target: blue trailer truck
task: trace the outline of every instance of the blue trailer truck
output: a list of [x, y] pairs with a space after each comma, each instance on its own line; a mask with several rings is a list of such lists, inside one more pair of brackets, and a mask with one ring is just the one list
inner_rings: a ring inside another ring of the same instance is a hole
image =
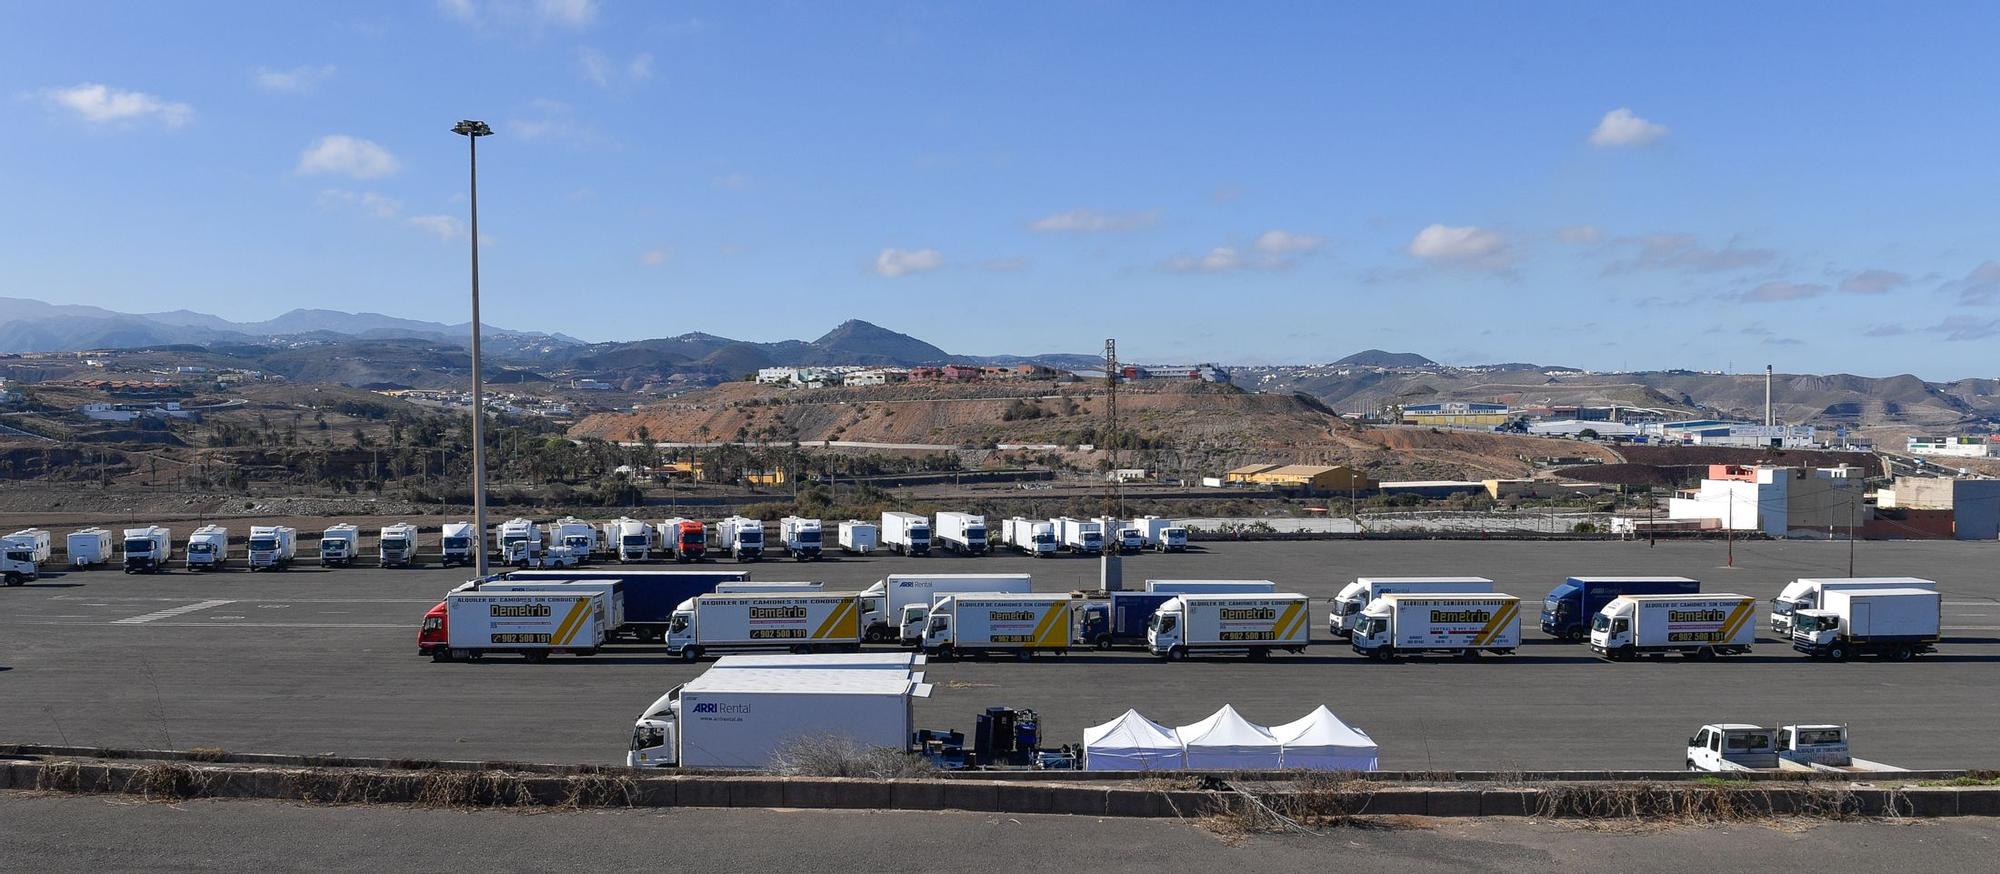
[[1542, 632], [1565, 642], [1578, 643], [1587, 639], [1592, 618], [1614, 599], [1623, 595], [1699, 594], [1701, 590], [1699, 581], [1681, 577], [1615, 576], [1573, 576], [1550, 591], [1546, 598], [1540, 620]]
[[558, 569], [548, 570], [518, 570], [505, 573], [502, 578], [513, 581], [550, 580], [594, 581], [599, 580], [621, 580], [624, 596], [624, 624], [612, 632], [618, 636], [645, 642], [663, 642], [675, 609], [681, 603], [698, 595], [712, 593], [720, 583], [749, 581], [749, 572], [738, 570], [649, 570], [626, 567], [597, 570]]
[[1107, 597], [1089, 599], [1078, 604], [1075, 611], [1077, 628], [1076, 639], [1078, 643], [1104, 649], [1120, 645], [1145, 645], [1149, 619], [1160, 605], [1181, 593], [1175, 592], [1122, 592], [1111, 592]]

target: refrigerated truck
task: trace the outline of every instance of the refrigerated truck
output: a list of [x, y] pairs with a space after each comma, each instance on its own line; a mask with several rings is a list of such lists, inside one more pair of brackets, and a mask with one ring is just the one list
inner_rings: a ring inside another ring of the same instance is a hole
[[1792, 615], [1794, 625], [1790, 638], [1794, 649], [1813, 657], [1838, 661], [1869, 654], [1905, 661], [1916, 655], [1932, 652], [1941, 632], [1941, 600], [1938, 592], [1930, 588], [1883, 588], [1833, 589], [1824, 592], [1822, 607], [1796, 610]]
[[947, 659], [967, 654], [1010, 653], [1023, 660], [1040, 653], [1066, 653], [1071, 645], [1072, 621], [1072, 598], [1066, 593], [1013, 593], [972, 592], [941, 596], [930, 612], [921, 646], [930, 657]]
[[691, 767], [737, 769], [769, 768], [785, 747], [804, 738], [839, 738], [861, 748], [909, 749], [914, 733], [912, 700], [929, 696], [932, 687], [897, 671], [805, 669], [712, 669], [688, 683], [675, 687], [647, 708], [634, 727], [626, 761], [630, 767]]
[[249, 571], [287, 569], [296, 556], [296, 529], [288, 526], [251, 526], [246, 546], [246, 561]]
[[153, 574], [165, 569], [172, 555], [170, 530], [159, 526], [123, 529], [123, 571], [128, 574], [144, 573]]
[[776, 594], [706, 594], [689, 599], [677, 607], [669, 627], [666, 644], [668, 653], [691, 663], [705, 654], [760, 651], [807, 652], [858, 650], [861, 642], [858, 594], [850, 593]]
[[69, 533], [66, 539], [66, 553], [72, 567], [81, 568], [93, 566], [108, 561], [114, 552], [112, 536], [108, 530], [97, 527], [90, 527]]
[[741, 516], [732, 516], [722, 520], [717, 526], [718, 548], [740, 562], [758, 561], [764, 552], [764, 526], [762, 521]]
[[378, 558], [380, 566], [387, 568], [403, 568], [412, 566], [417, 562], [418, 530], [415, 525], [408, 523], [394, 523], [378, 529]]
[[226, 528], [214, 525], [207, 525], [198, 529], [189, 537], [185, 549], [185, 560], [188, 570], [221, 570], [227, 562], [228, 532]]
[[1146, 580], [1144, 591], [1156, 593], [1189, 594], [1223, 594], [1276, 593], [1276, 583], [1266, 580], [1199, 580], [1178, 579], [1174, 580]]
[[1792, 630], [1792, 614], [1798, 609], [1812, 609], [1821, 606], [1823, 593], [1841, 589], [1900, 588], [1936, 589], [1936, 583], [1930, 580], [1910, 577], [1869, 577], [1865, 578], [1799, 578], [1787, 584], [1771, 603], [1770, 626], [1773, 631], [1789, 637]]
[[1180, 593], [1162, 603], [1152, 614], [1147, 633], [1147, 649], [1153, 654], [1169, 660], [1183, 660], [1192, 655], [1242, 653], [1253, 659], [1263, 659], [1276, 650], [1301, 655], [1309, 643], [1309, 598], [1293, 593], [1246, 594], [1208, 594]]
[[1179, 595], [1172, 592], [1117, 591], [1106, 593], [1101, 597], [1081, 599], [1073, 608], [1077, 625], [1076, 640], [1080, 644], [1106, 649], [1116, 646], [1145, 645], [1147, 638], [1147, 631], [1152, 615], [1160, 605]]
[[590, 557], [598, 551], [599, 532], [588, 523], [574, 517], [562, 517], [549, 525], [549, 540], [552, 545], [569, 547], [577, 557], [579, 563], [588, 563]]
[[1683, 577], [1602, 576], [1573, 576], [1550, 591], [1544, 602], [1540, 618], [1540, 628], [1546, 634], [1567, 642], [1581, 642], [1587, 639], [1593, 618], [1615, 598], [1625, 595], [1689, 595], [1701, 592], [1699, 581]]
[[1329, 632], [1340, 639], [1349, 637], [1354, 624], [1367, 604], [1382, 595], [1396, 593], [1463, 592], [1493, 592], [1494, 581], [1483, 577], [1359, 577], [1344, 586], [1332, 600], [1328, 617]]
[[652, 642], [664, 641], [675, 610], [686, 599], [713, 592], [721, 583], [747, 581], [750, 573], [740, 570], [681, 570], [621, 568], [615, 569], [514, 570], [493, 578], [517, 581], [552, 580], [617, 580], [623, 583], [624, 625], [615, 632], [619, 637]]
[[706, 532], [703, 523], [682, 517], [675, 517], [663, 521], [659, 527], [662, 549], [667, 551], [679, 564], [703, 560], [706, 554]]
[[862, 628], [867, 642], [882, 642], [899, 639], [899, 624], [905, 606], [911, 604], [932, 604], [934, 594], [970, 592], [1024, 593], [1032, 591], [1032, 578], [1025, 574], [891, 574], [862, 591]]
[[789, 516], [780, 519], [780, 535], [782, 546], [793, 559], [799, 561], [816, 561], [821, 558], [824, 550], [823, 526], [820, 519]]
[[900, 555], [911, 556], [929, 555], [932, 540], [929, 519], [917, 514], [895, 511], [885, 511], [881, 517], [880, 538], [883, 545]]
[[607, 536], [614, 547], [618, 560], [622, 563], [648, 562], [657, 544], [657, 532], [653, 527], [643, 521], [626, 517], [622, 517], [607, 525]]
[[358, 527], [350, 523], [341, 523], [329, 527], [323, 531], [318, 545], [320, 562], [323, 567], [347, 567], [358, 554], [360, 533]]
[[32, 527], [7, 535], [4, 539], [4, 548], [13, 551], [25, 550], [29, 553], [31, 561], [38, 565], [48, 562], [52, 554], [52, 535], [46, 530]]
[[449, 568], [454, 566], [474, 564], [474, 551], [481, 537], [470, 522], [450, 522], [442, 525], [440, 541], [442, 567]]
[[839, 523], [837, 532], [838, 544], [842, 551], [847, 554], [864, 555], [872, 553], [879, 544], [879, 529], [876, 524], [860, 520], [846, 520]]
[[1075, 554], [1095, 556], [1102, 554], [1104, 547], [1104, 535], [1102, 523], [1091, 520], [1076, 519], [1069, 517], [1059, 517], [1050, 520], [1056, 531], [1058, 541], [1064, 549]]
[[936, 541], [944, 550], [965, 555], [982, 555], [989, 550], [987, 529], [984, 515], [955, 511], [946, 511], [936, 514], [934, 531]]
[[1690, 595], [1624, 595], [1609, 602], [1592, 621], [1590, 639], [1592, 651], [1609, 660], [1625, 660], [1641, 655], [1659, 656], [1675, 652], [1696, 660], [1750, 652], [1755, 636], [1754, 599], [1738, 594], [1694, 594]]
[[1053, 524], [1045, 520], [1014, 517], [1002, 521], [1002, 543], [1013, 547], [1022, 553], [1036, 557], [1051, 557], [1057, 554], [1059, 548]]
[[1383, 662], [1405, 655], [1431, 653], [1473, 658], [1483, 653], [1512, 654], [1521, 642], [1519, 599], [1506, 593], [1436, 593], [1386, 594], [1367, 605], [1350, 633], [1351, 645], [1356, 652]]
[[469, 590], [449, 592], [442, 603], [426, 616], [419, 637], [419, 652], [437, 661], [472, 660], [492, 653], [515, 653], [536, 661], [557, 653], [593, 655], [606, 637], [607, 606], [601, 593], [589, 591], [565, 592], [491, 592]]

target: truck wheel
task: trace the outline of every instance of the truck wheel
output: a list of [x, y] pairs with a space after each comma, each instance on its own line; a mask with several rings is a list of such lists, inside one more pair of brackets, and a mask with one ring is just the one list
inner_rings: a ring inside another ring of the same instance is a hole
[[544, 650], [528, 650], [523, 653], [525, 658], [531, 662], [543, 662], [547, 660], [549, 656], [548, 652]]
[[1461, 652], [1460, 656], [1463, 660], [1470, 661], [1476, 661], [1482, 656], [1482, 651], [1475, 648], [1467, 648]]
[[1032, 659], [1035, 654], [1030, 650], [1022, 649], [1016, 651], [1015, 656], [1016, 661], [1026, 662]]
[[695, 646], [689, 646], [682, 650], [681, 657], [684, 662], [693, 663], [699, 660], [701, 653], [700, 648]]
[[1252, 661], [1263, 661], [1268, 659], [1270, 650], [1262, 648], [1252, 648], [1248, 653], [1248, 659]]
[[443, 648], [432, 649], [430, 654], [431, 660], [435, 663], [443, 663], [452, 661], [450, 650]]
[[1584, 634], [1583, 630], [1580, 626], [1565, 629], [1562, 634], [1561, 639], [1570, 643], [1581, 643], [1584, 639]]
[[1915, 656], [1914, 647], [1907, 645], [1902, 645], [1897, 647], [1889, 653], [1890, 658], [1895, 661], [1909, 661]]
[[1693, 772], [1698, 770], [1692, 760], [1686, 760], [1685, 763], [1686, 770]]
[[1112, 639], [1110, 635], [1106, 634], [1102, 634], [1097, 636], [1093, 641], [1094, 648], [1101, 650], [1107, 650], [1111, 648], [1112, 644]]
[[18, 573], [10, 572], [5, 575], [5, 584], [10, 587], [22, 586], [25, 582], [24, 578]]
[[1381, 662], [1387, 663], [1395, 660], [1396, 656], [1393, 647], [1385, 645], [1372, 651], [1372, 657]]
[[1848, 649], [1845, 645], [1836, 643], [1828, 648], [1827, 652], [1827, 656], [1830, 660], [1839, 661], [1845, 661], [1849, 658], [1850, 654]]
[[1714, 649], [1710, 647], [1702, 647], [1689, 654], [1691, 658], [1697, 661], [1711, 661], [1716, 657], [1716, 653]]
[[1183, 661], [1187, 659], [1188, 652], [1185, 646], [1174, 646], [1168, 651], [1167, 658], [1170, 661]]

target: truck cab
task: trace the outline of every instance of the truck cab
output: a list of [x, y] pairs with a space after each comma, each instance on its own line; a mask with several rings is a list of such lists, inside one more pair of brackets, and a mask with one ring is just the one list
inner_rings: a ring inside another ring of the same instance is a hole
[[913, 602], [903, 606], [899, 624], [900, 630], [899, 643], [904, 646], [916, 646], [924, 642], [926, 621], [931, 609], [931, 604], [923, 602]]
[[1780, 763], [1773, 729], [1747, 724], [1724, 724], [1703, 725], [1687, 742], [1685, 765], [1689, 771], [1716, 772], [1777, 769]]
[[378, 552], [381, 565], [385, 567], [407, 567], [414, 563], [416, 548], [415, 544], [416, 532], [414, 526], [403, 524], [384, 527], [378, 535]]
[[6, 586], [19, 586], [38, 578], [38, 568], [33, 559], [33, 551], [23, 548], [7, 547], [0, 555], [0, 575], [4, 575], [4, 581]]
[[647, 714], [635, 723], [632, 739], [627, 758], [628, 767], [640, 768], [657, 767], [672, 767], [678, 765], [677, 740], [681, 686], [676, 686], [649, 707]]
[[1143, 535], [1137, 528], [1123, 527], [1116, 532], [1118, 551], [1122, 554], [1136, 554], [1143, 551], [1145, 543]]
[[447, 615], [446, 603], [440, 602], [428, 611], [422, 619], [418, 639], [418, 654], [440, 660], [449, 654]]
[[1186, 551], [1188, 532], [1185, 527], [1171, 526], [1161, 530], [1156, 546], [1160, 552], [1175, 552]]
[[442, 566], [448, 568], [472, 563], [474, 546], [471, 526], [466, 523], [452, 523], [444, 526], [441, 532], [440, 546], [442, 555]]
[[503, 557], [503, 563], [522, 568], [568, 568], [577, 567], [581, 562], [579, 555], [571, 546], [553, 546], [536, 553], [531, 551], [533, 544], [527, 541], [516, 541], [506, 545]]

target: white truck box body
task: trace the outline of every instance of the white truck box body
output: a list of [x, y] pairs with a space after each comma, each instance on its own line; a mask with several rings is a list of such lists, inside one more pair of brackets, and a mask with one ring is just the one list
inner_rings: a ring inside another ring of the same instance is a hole
[[1363, 609], [1365, 621], [1386, 620], [1387, 626], [1380, 635], [1355, 633], [1352, 644], [1359, 651], [1375, 653], [1385, 644], [1393, 648], [1390, 652], [1462, 652], [1466, 650], [1512, 650], [1520, 645], [1521, 635], [1518, 597], [1502, 593], [1483, 593], [1391, 594], [1381, 596]]
[[1837, 590], [1827, 593], [1824, 609], [1841, 617], [1841, 628], [1850, 638], [1861, 639], [1876, 637], [1918, 637], [1936, 639], [1940, 632], [1941, 596], [1933, 589], [1894, 588], [1886, 589]]
[[744, 580], [722, 582], [717, 584], [713, 591], [717, 594], [806, 594], [824, 591], [824, 583], [820, 581], [792, 581], [758, 582]]
[[734, 649], [857, 648], [861, 641], [858, 594], [851, 593], [708, 594], [695, 597], [677, 607], [667, 638], [668, 652], [687, 658], [691, 648], [697, 652]]
[[626, 517], [615, 521], [616, 533], [612, 536], [613, 547], [621, 562], [643, 562], [648, 560], [657, 543], [657, 531], [650, 525], [643, 521]]
[[1038, 557], [1047, 557], [1057, 554], [1061, 545], [1055, 533], [1055, 526], [1047, 520], [1013, 517], [1002, 522], [1003, 542], [1026, 554]]
[[349, 523], [340, 523], [325, 529], [319, 542], [319, 554], [322, 565], [329, 566], [346, 566], [358, 555], [360, 532], [357, 526]]
[[724, 519], [717, 525], [719, 549], [740, 561], [761, 558], [764, 550], [764, 525], [762, 521], [741, 516], [732, 516]]
[[876, 639], [891, 639], [899, 635], [898, 626], [903, 608], [910, 604], [934, 604], [934, 595], [970, 592], [1025, 593], [1032, 591], [1032, 578], [1025, 574], [892, 574], [862, 592], [864, 629], [877, 634]]
[[881, 518], [880, 540], [883, 545], [900, 554], [909, 555], [927, 555], [930, 549], [932, 538], [929, 520], [921, 515], [895, 511], [885, 511]]
[[[1034, 651], [1066, 652], [1071, 643], [1073, 599], [1067, 593], [1029, 593], [1003, 594], [975, 592], [943, 595], [931, 612], [931, 623], [926, 629], [923, 645], [927, 652]], [[950, 617], [944, 633], [939, 633], [939, 619]]]
[[1093, 520], [1086, 520], [1067, 517], [1059, 517], [1052, 520], [1059, 542], [1070, 551], [1075, 553], [1094, 555], [1101, 554], [1105, 544], [1102, 524]]
[[1376, 598], [1386, 594], [1405, 593], [1449, 593], [1453, 592], [1482, 593], [1493, 591], [1494, 581], [1483, 577], [1360, 577], [1343, 587], [1333, 600], [1329, 615], [1329, 629], [1335, 636], [1348, 637], [1354, 624], [1364, 608]]
[[473, 563], [473, 552], [481, 538], [474, 530], [472, 523], [466, 522], [449, 522], [441, 526], [440, 543], [442, 564], [446, 567]]
[[1265, 580], [1146, 580], [1144, 591], [1148, 592], [1182, 594], [1227, 594], [1276, 593], [1276, 583]]
[[622, 582], [615, 580], [519, 580], [499, 579], [477, 584], [470, 582], [461, 585], [453, 592], [518, 593], [543, 593], [566, 594], [580, 592], [593, 594], [602, 599], [602, 624], [607, 635], [626, 625]]
[[989, 550], [989, 535], [984, 515], [966, 512], [945, 511], [937, 514], [933, 530], [935, 540], [944, 548], [952, 552], [968, 554], [982, 554]]
[[865, 555], [871, 553], [879, 544], [879, 529], [876, 524], [858, 520], [845, 520], [838, 524], [838, 540], [840, 548], [846, 553]]
[[[1756, 601], [1744, 595], [1723, 593], [1676, 595], [1623, 595], [1612, 600], [1592, 621], [1591, 642], [1593, 650], [1611, 657], [1622, 651], [1639, 653], [1677, 651], [1695, 652], [1705, 649], [1721, 653], [1748, 651], [1755, 638], [1753, 614]], [[1621, 620], [1629, 622], [1629, 631], [1619, 631], [1616, 624]]]
[[[1192, 654], [1207, 651], [1235, 651], [1251, 649], [1299, 649], [1309, 644], [1309, 600], [1303, 595], [1287, 593], [1186, 593], [1171, 598], [1157, 608], [1148, 631], [1148, 649], [1156, 655]], [[1164, 630], [1160, 627], [1170, 615], [1175, 617], [1174, 628]]]
[[91, 527], [72, 532], [66, 537], [66, 551], [71, 564], [76, 567], [88, 567], [108, 561], [114, 552], [112, 534], [103, 528]]
[[[1153, 515], [1149, 515], [1128, 520], [1128, 525], [1139, 530], [1145, 547], [1162, 551], [1176, 551], [1186, 548], [1186, 532], [1185, 527], [1177, 525], [1172, 520]], [[1169, 529], [1178, 532], [1178, 537], [1170, 539], [1168, 535]]]
[[208, 525], [198, 529], [188, 538], [184, 554], [189, 569], [219, 569], [227, 562], [228, 530], [220, 526]]
[[860, 746], [906, 750], [914, 733], [911, 699], [928, 696], [930, 687], [893, 671], [734, 669], [708, 672], [668, 693], [665, 706], [643, 716], [636, 727], [627, 765], [638, 767], [681, 766], [695, 768], [753, 769], [770, 767], [781, 749], [804, 738], [841, 737]]
[[824, 530], [821, 520], [815, 518], [788, 516], [780, 519], [780, 534], [783, 547], [795, 560], [818, 560], [824, 552]]
[[449, 649], [474, 652], [594, 649], [602, 643], [608, 631], [608, 608], [601, 593], [592, 590], [573, 593], [454, 591], [445, 597]]
[[1769, 624], [1773, 631], [1787, 635], [1792, 631], [1790, 614], [1797, 609], [1812, 609], [1824, 604], [1824, 592], [1838, 589], [1903, 588], [1936, 589], [1936, 583], [1930, 580], [1910, 577], [1868, 577], [1864, 578], [1799, 578], [1786, 585], [1779, 595], [1773, 598]]
[[296, 530], [288, 526], [253, 526], [250, 530], [246, 551], [246, 560], [250, 570], [284, 568], [296, 557]]
[[378, 562], [384, 567], [408, 567], [416, 561], [419, 532], [415, 525], [408, 523], [394, 523], [380, 529], [378, 533]]

